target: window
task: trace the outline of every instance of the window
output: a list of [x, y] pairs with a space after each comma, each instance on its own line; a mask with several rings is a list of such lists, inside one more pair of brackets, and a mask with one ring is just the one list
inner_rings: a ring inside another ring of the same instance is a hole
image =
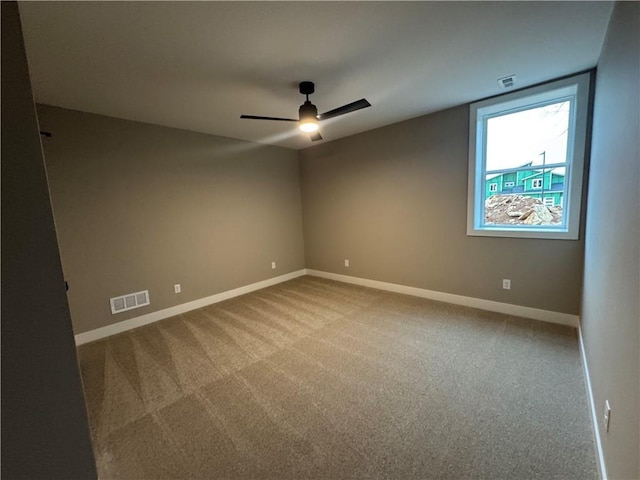
[[[590, 74], [586, 73], [474, 103], [470, 109], [470, 134], [468, 210], [467, 235], [533, 238], [578, 239], [584, 159], [587, 126]], [[501, 184], [509, 191], [498, 191], [497, 179], [510, 179]]]

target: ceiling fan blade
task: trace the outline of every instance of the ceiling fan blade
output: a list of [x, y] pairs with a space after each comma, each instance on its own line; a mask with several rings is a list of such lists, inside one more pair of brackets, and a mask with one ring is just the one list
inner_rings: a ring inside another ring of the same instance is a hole
[[311, 141], [315, 141], [322, 140], [322, 137], [319, 132], [313, 132], [315, 133], [311, 133], [309, 136], [311, 140]]
[[318, 115], [318, 120], [324, 120], [338, 116], [342, 115], [365, 108], [372, 106], [366, 99], [361, 99], [359, 100]]
[[249, 115], [241, 115], [240, 118], [243, 119], [252, 119], [263, 120], [282, 121], [297, 122], [300, 120], [296, 119], [285, 118], [275, 117], [259, 116]]

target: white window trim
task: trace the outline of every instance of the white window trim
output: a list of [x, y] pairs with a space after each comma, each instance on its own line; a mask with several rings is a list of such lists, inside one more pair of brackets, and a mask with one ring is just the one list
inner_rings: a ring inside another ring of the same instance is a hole
[[534, 189], [542, 189], [542, 187], [543, 179], [533, 179], [532, 181], [531, 188]]
[[[468, 202], [467, 215], [467, 236], [478, 236], [577, 240], [579, 236], [583, 174], [586, 146], [589, 100], [590, 73], [589, 72], [514, 92], [474, 103], [470, 107]], [[482, 165], [485, 148], [477, 148], [477, 144], [483, 147], [486, 140], [482, 115], [504, 111], [522, 109], [538, 103], [546, 102], [557, 96], [551, 94], [559, 90], [559, 96], [575, 91], [574, 111], [569, 121], [573, 122], [574, 138], [568, 138], [568, 158], [565, 177], [566, 192], [561, 203], [565, 211], [564, 224], [560, 226], [520, 226], [514, 227], [504, 226], [484, 225], [484, 201], [478, 201], [484, 198], [483, 168], [476, 169], [476, 165]]]
[[498, 184], [496, 183], [491, 183], [490, 186], [489, 191], [492, 192], [497, 192], [498, 190]]

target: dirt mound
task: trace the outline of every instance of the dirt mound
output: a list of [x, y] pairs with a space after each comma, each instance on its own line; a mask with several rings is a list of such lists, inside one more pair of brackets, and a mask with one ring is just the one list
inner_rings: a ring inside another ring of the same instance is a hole
[[485, 224], [506, 225], [557, 225], [562, 223], [562, 207], [558, 206], [552, 207], [546, 207], [540, 199], [514, 194], [498, 194], [493, 195], [486, 199], [485, 206]]

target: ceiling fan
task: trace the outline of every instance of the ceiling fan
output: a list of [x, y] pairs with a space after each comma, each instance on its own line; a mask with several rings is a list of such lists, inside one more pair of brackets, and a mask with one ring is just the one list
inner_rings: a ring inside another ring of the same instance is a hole
[[309, 81], [304, 81], [299, 83], [299, 89], [300, 93], [306, 96], [306, 101], [299, 108], [299, 119], [248, 115], [241, 115], [240, 119], [250, 119], [280, 121], [293, 122], [299, 122], [299, 128], [304, 132], [309, 133], [311, 141], [315, 141], [323, 139], [318, 130], [318, 122], [324, 120], [332, 118], [371, 106], [371, 104], [364, 98], [342, 106], [321, 114], [319, 114], [316, 106], [309, 101], [309, 95], [314, 93], [315, 89], [314, 83]]

